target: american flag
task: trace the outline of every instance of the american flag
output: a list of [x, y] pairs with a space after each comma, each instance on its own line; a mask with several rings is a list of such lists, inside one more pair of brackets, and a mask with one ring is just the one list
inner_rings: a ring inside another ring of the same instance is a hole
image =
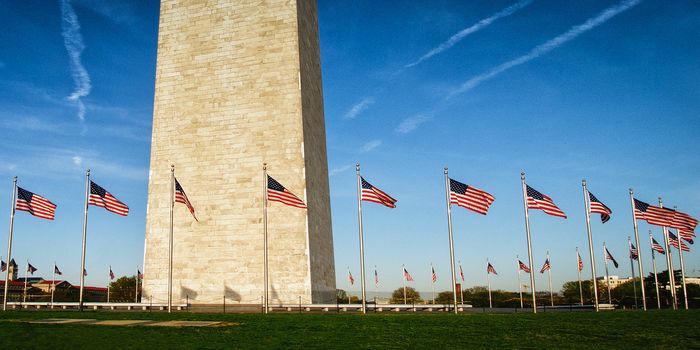
[[461, 263], [460, 262], [459, 267], [461, 280], [464, 282], [465, 281], [465, 277], [463, 271]]
[[481, 214], [486, 215], [490, 206], [495, 199], [495, 197], [484, 191], [449, 178], [450, 184], [450, 203], [466, 208]]
[[300, 199], [287, 189], [278, 182], [268, 175], [267, 194], [268, 200], [282, 203], [291, 206], [304, 209], [307, 208], [306, 204]]
[[137, 271], [137, 277], [138, 279], [142, 279], [144, 278], [144, 274], [140, 272], [142, 271], [138, 270]]
[[0, 261], [0, 272], [5, 272], [7, 269], [7, 265], [4, 261]]
[[556, 206], [551, 198], [545, 195], [534, 189], [528, 185], [526, 185], [527, 197], [527, 207], [533, 209], [539, 209], [550, 215], [565, 218], [567, 218], [563, 211], [562, 211]]
[[109, 274], [110, 280], [114, 280], [115, 276], [114, 272], [112, 270], [110, 265], [109, 270]]
[[196, 221], [198, 221], [198, 220], [195, 214], [195, 210], [188, 198], [184, 190], [176, 178], [175, 179], [175, 202], [185, 204], [191, 214]]
[[588, 191], [590, 207], [590, 213], [597, 213], [601, 215], [601, 219], [602, 223], [605, 223], [609, 220], [612, 213], [611, 209], [605, 205], [599, 200], [589, 191]]
[[686, 241], [691, 244], [694, 244], [695, 235], [693, 231], [689, 231], [684, 229], [677, 229], [677, 231], [680, 237]]
[[497, 273], [495, 269], [491, 263], [488, 263], [487, 266], [487, 274], [490, 273], [495, 274], [493, 275], [497, 275]]
[[578, 267], [578, 271], [582, 271], [584, 266], [583, 263], [583, 261], [579, 253], [577, 252]]
[[353, 284], [354, 286], [354, 278], [349, 269], [348, 271], [348, 280], [352, 286]]
[[616, 269], [619, 265], [618, 263], [610, 253], [606, 246], [605, 251], [606, 260], [611, 260]]
[[55, 212], [57, 206], [45, 198], [17, 186], [17, 198], [15, 206], [16, 210], [24, 211], [28, 212], [32, 215], [43, 219], [54, 220]]
[[673, 217], [669, 226], [670, 227], [675, 228], [680, 230], [683, 229], [692, 232], [694, 231], [698, 224], [698, 220], [687, 214], [673, 209], [668, 209], [673, 211]]
[[646, 220], [650, 224], [660, 226], [664, 226], [669, 227], [671, 223], [673, 216], [673, 212], [665, 208], [656, 207], [644, 202], [634, 199], [634, 207], [635, 205], [634, 215], [636, 220]]
[[631, 242], [629, 243], [630, 247], [629, 246], [630, 254], [630, 259], [637, 260], [638, 260], [639, 256], [637, 248]]
[[[678, 249], [679, 247], [678, 238], [676, 235], [669, 231], [668, 233], [669, 237], [669, 245]], [[680, 243], [683, 251], [690, 251], [689, 247], [688, 245], [681, 241]]]
[[108, 211], [122, 216], [127, 216], [129, 212], [128, 206], [123, 203], [116, 198], [102, 187], [98, 185], [94, 182], [90, 180], [90, 193], [88, 203], [89, 204], [104, 208]]
[[361, 176], [361, 200], [366, 201], [377, 203], [385, 206], [391, 208], [395, 208], [397, 200], [393, 198], [378, 188], [373, 186], [363, 178]]
[[374, 273], [374, 279], [375, 285], [378, 285], [379, 283], [378, 271], [375, 268]]
[[434, 269], [435, 268], [431, 266], [432, 274], [432, 283], [436, 283], [437, 279], [437, 277], [436, 273]]
[[665, 250], [664, 249], [654, 238], [650, 236], [651, 240], [651, 242], [652, 250], [657, 252], [661, 254], [665, 254]]
[[404, 266], [403, 271], [403, 273], [405, 280], [410, 282], [414, 280], [410, 274], [406, 269]]
[[531, 271], [531, 269], [524, 263], [520, 260], [519, 261], [519, 266], [520, 270], [525, 271], [523, 272], [530, 273]]
[[28, 262], [27, 272], [33, 275], [33, 273], [37, 271], [37, 268], [36, 268], [29, 263]]
[[54, 273], [58, 275], [62, 275], [62, 273], [59, 268], [55, 265], [54, 266]]
[[543, 265], [540, 271], [540, 273], [544, 273], [546, 271], [551, 269], [551, 267], [550, 263], [548, 259], [547, 258]]

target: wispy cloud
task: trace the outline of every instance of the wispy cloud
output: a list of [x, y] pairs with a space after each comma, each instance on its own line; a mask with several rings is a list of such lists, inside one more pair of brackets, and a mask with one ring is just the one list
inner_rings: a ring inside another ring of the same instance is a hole
[[352, 164], [348, 164], [348, 165], [341, 166], [339, 167], [335, 167], [329, 171], [329, 176], [333, 176], [351, 169], [353, 166]]
[[362, 153], [366, 153], [371, 151], [378, 147], [382, 144], [382, 141], [380, 140], [373, 140], [366, 143], [361, 147], [360, 152]]
[[67, 99], [77, 104], [78, 110], [78, 116], [81, 121], [84, 121], [86, 108], [81, 98], [88, 96], [91, 90], [91, 80], [87, 71], [81, 61], [81, 56], [84, 49], [85, 48], [80, 30], [80, 25], [76, 14], [69, 0], [61, 0], [62, 26], [62, 33], [64, 40], [64, 44], [69, 56], [69, 62], [72, 75], [76, 87], [72, 94]]
[[345, 119], [353, 119], [355, 118], [372, 104], [374, 103], [374, 98], [370, 97], [366, 97], [354, 105], [352, 107], [344, 116]]
[[129, 25], [133, 24], [137, 19], [136, 14], [130, 3], [122, 1], [112, 1], [90, 0], [78, 0], [78, 7], [84, 7], [94, 12], [99, 14], [105, 18], [120, 24]]
[[509, 16], [533, 2], [535, 0], [522, 0], [496, 13], [489, 17], [483, 19], [471, 26], [460, 31], [449, 38], [449, 39], [438, 46], [432, 49], [417, 60], [404, 66], [404, 68], [409, 68], [417, 65], [430, 58], [435, 55], [439, 54], [453, 46], [466, 37], [488, 26], [495, 21], [501, 18]]
[[402, 134], [406, 134], [411, 132], [418, 128], [422, 124], [430, 120], [431, 118], [423, 114], [420, 114], [415, 116], [409, 117], [401, 121], [401, 122], [398, 126], [395, 131]]
[[469, 91], [483, 82], [492, 78], [503, 72], [512, 68], [528, 62], [545, 54], [586, 32], [604, 23], [619, 14], [639, 4], [642, 0], [626, 0], [606, 9], [596, 16], [589, 19], [582, 24], [573, 27], [568, 31], [548, 41], [533, 48], [529, 53], [495, 67], [490, 70], [471, 78], [462, 84], [456, 89], [446, 96], [447, 100], [459, 94]]

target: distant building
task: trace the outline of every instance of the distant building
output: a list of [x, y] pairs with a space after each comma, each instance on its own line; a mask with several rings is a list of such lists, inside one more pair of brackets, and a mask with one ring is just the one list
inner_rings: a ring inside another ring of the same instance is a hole
[[605, 286], [606, 286], [607, 288], [608, 282], [611, 288], [615, 288], [618, 286], [631, 281], [633, 280], [632, 277], [622, 278], [618, 276], [614, 275], [610, 275], [609, 278], [609, 282], [607, 276], [599, 277], [597, 280]]

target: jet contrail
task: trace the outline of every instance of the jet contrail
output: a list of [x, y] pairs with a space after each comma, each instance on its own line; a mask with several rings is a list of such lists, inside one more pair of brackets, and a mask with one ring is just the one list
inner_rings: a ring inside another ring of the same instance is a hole
[[68, 96], [68, 100], [76, 102], [78, 107], [78, 117], [82, 122], [85, 118], [85, 106], [81, 99], [89, 94], [91, 90], [91, 81], [88, 73], [81, 62], [81, 54], [85, 47], [83, 41], [77, 16], [69, 0], [61, 0], [62, 26], [62, 35], [64, 39], [64, 44], [67, 49], [72, 76], [76, 86], [72, 94]]
[[417, 65], [433, 56], [438, 54], [450, 48], [467, 36], [480, 30], [486, 27], [495, 21], [501, 18], [506, 17], [525, 7], [535, 0], [522, 0], [506, 8], [487, 18], [483, 19], [475, 24], [455, 34], [446, 41], [435, 48], [434, 48], [414, 62], [404, 66], [404, 68], [409, 68]]
[[530, 61], [556, 48], [603, 23], [615, 16], [639, 4], [642, 0], [625, 0], [614, 6], [606, 9], [595, 17], [589, 19], [584, 23], [573, 27], [568, 31], [548, 41], [533, 48], [529, 53], [495, 67], [488, 71], [479, 75], [473, 77], [460, 85], [460, 87], [448, 94], [445, 99], [449, 99], [457, 95], [472, 89], [481, 83], [509, 69]]

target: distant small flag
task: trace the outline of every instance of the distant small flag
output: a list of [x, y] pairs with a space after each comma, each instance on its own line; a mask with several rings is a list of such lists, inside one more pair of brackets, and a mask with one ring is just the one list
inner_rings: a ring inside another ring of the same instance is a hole
[[62, 273], [59, 268], [55, 265], [54, 266], [54, 273], [58, 275], [62, 275]]
[[550, 263], [548, 259], [547, 258], [543, 265], [540, 271], [539, 271], [541, 274], [545, 272], [546, 271], [551, 269], [551, 267]]
[[37, 271], [37, 268], [36, 268], [30, 264], [28, 262], [28, 265], [27, 272], [33, 275], [33, 273]]
[[601, 220], [603, 224], [610, 220], [610, 216], [612, 213], [611, 209], [605, 205], [599, 200], [588, 190], [590, 209], [590, 213], [597, 213], [601, 215]]
[[367, 201], [377, 203], [385, 206], [391, 208], [395, 208], [397, 200], [393, 198], [378, 188], [373, 186], [363, 178], [361, 176], [361, 201]]
[[672, 209], [668, 209], [673, 212], [673, 217], [669, 226], [670, 227], [675, 228], [681, 230], [686, 230], [692, 233], [698, 224], [698, 220], [688, 214]]
[[638, 260], [639, 256], [637, 248], [630, 242], [630, 259], [634, 260]]
[[278, 182], [270, 176], [268, 174], [268, 182], [267, 186], [268, 190], [267, 192], [268, 200], [282, 203], [291, 206], [304, 209], [307, 208], [306, 204], [300, 199]]
[[528, 185], [526, 185], [527, 197], [527, 207], [531, 209], [539, 209], [550, 215], [565, 218], [567, 218], [563, 211], [562, 211], [556, 206], [551, 198], [541, 193]]
[[578, 267], [578, 271], [582, 271], [584, 266], [583, 261], [579, 253], [577, 252]]
[[635, 205], [634, 215], [636, 220], [644, 220], [653, 225], [670, 227], [671, 222], [674, 214], [672, 211], [665, 208], [656, 207], [644, 202], [634, 199], [634, 207]]
[[103, 188], [92, 181], [90, 181], [90, 193], [89, 197], [88, 204], [93, 205], [104, 208], [108, 211], [122, 216], [127, 216], [129, 212], [128, 206], [124, 204]]
[[374, 279], [375, 285], [378, 285], [379, 283], [378, 271], [375, 268], [374, 273]]
[[350, 271], [348, 269], [348, 280], [351, 285], [354, 285], [354, 278]]
[[465, 277], [463, 271], [461, 263], [459, 264], [460, 276], [463, 283], [465, 281]]
[[115, 279], [115, 275], [112, 269], [111, 270], [111, 265], [109, 268], [109, 274], [110, 280], [114, 280]]
[[694, 244], [695, 235], [693, 231], [690, 231], [686, 229], [677, 229], [679, 236], [690, 244]]
[[619, 264], [618, 263], [611, 254], [608, 250], [609, 249], [605, 248], [606, 258], [606, 260], [610, 260], [614, 264], [615, 268], [618, 268]]
[[450, 184], [450, 203], [466, 208], [481, 214], [486, 215], [491, 204], [495, 201], [495, 197], [484, 191], [449, 178]]
[[0, 272], [5, 272], [7, 269], [7, 265], [4, 261], [0, 261]]
[[407, 268], [403, 268], [403, 273], [405, 280], [410, 282], [414, 280], [410, 274], [406, 269]]
[[83, 276], [88, 276], [86, 269], [83, 269]]
[[488, 263], [487, 266], [487, 274], [490, 273], [496, 275], [498, 275], [495, 269], [491, 263]]
[[144, 274], [139, 270], [137, 270], [137, 278], [142, 280], [144, 278]]
[[176, 178], [175, 181], [175, 202], [185, 204], [188, 209], [195, 220], [198, 221], [198, 220], [195, 214], [195, 210], [188, 198], [184, 190]]
[[43, 219], [54, 220], [55, 212], [57, 206], [45, 198], [17, 186], [17, 198], [15, 206], [16, 210], [24, 211], [28, 212], [32, 215]]
[[519, 261], [519, 266], [520, 270], [524, 271], [526, 273], [530, 273], [531, 271], [531, 269], [524, 263], [520, 260]]
[[661, 254], [665, 254], [665, 251], [663, 247], [653, 238], [652, 239], [652, 250], [657, 252]]
[[432, 283], [436, 283], [437, 279], [437, 277], [436, 273], [434, 269], [435, 268], [431, 266], [432, 274]]
[[[669, 245], [678, 249], [679, 249], [679, 241], [677, 236], [671, 232], [670, 231], [668, 232], [669, 238]], [[690, 251], [689, 246], [683, 242], [681, 241], [680, 243], [683, 251]]]

